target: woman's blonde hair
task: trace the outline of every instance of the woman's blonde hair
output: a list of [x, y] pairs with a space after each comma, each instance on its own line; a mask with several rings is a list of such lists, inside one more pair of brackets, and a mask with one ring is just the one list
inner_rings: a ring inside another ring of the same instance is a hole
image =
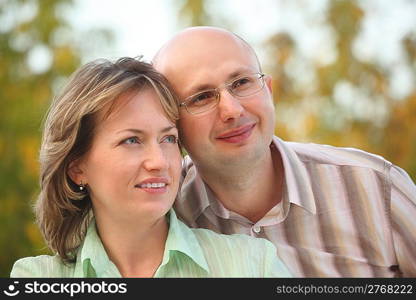
[[35, 210], [37, 221], [46, 242], [51, 249], [59, 255], [64, 262], [74, 262], [76, 250], [84, 238], [87, 227], [91, 219], [92, 202], [87, 194], [79, 189], [76, 183], [71, 180], [68, 174], [70, 164], [87, 153], [90, 147], [94, 132], [96, 115], [106, 104], [111, 103], [121, 95], [128, 92], [141, 90], [147, 88], [153, 88], [159, 96], [160, 102], [169, 120], [175, 123], [178, 119], [178, 110], [175, 97], [166, 79], [149, 64], [138, 59], [125, 57], [113, 62], [106, 60], [98, 60], [88, 63], [77, 70], [72, 76], [60, 95], [53, 100], [46, 117], [40, 152], [40, 183], [41, 191], [36, 203]]

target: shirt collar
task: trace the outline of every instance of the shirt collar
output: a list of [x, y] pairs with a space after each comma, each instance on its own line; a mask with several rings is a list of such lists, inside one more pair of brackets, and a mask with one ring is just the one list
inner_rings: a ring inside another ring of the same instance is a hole
[[[184, 168], [183, 166], [184, 172], [180, 190], [178, 196], [175, 201], [174, 207], [183, 215], [189, 216], [193, 216], [193, 220], [195, 220], [202, 214], [205, 209], [211, 205], [210, 198], [215, 198], [210, 189], [204, 182], [199, 174], [196, 169], [192, 161], [188, 155], [183, 160]], [[195, 201], [189, 201], [189, 199], [199, 199]]]
[[293, 203], [304, 208], [315, 215], [316, 211], [316, 207], [310, 178], [304, 164], [296, 153], [288, 146], [286, 142], [275, 136], [274, 135], [272, 144], [276, 147], [280, 153], [282, 158], [285, 178], [284, 177], [285, 196], [291, 204]]
[[75, 268], [75, 273], [76, 277], [122, 277], [117, 268], [114, 264], [109, 258], [104, 247], [100, 238], [97, 233], [95, 219], [93, 218], [90, 223], [88, 227], [86, 235], [83, 243], [78, 251], [77, 260]]
[[[96, 228], [95, 220], [93, 219], [88, 227], [86, 235], [83, 243], [78, 251], [77, 260], [75, 268], [75, 277], [121, 277], [121, 275], [113, 262], [109, 258], [98, 234]], [[169, 229], [164, 252], [162, 262], [155, 274], [155, 277], [163, 270], [164, 266], [168, 264], [170, 260], [176, 252], [181, 252], [187, 256], [207, 272], [209, 272], [209, 268], [200, 245], [192, 230], [180, 221], [177, 218], [173, 208], [168, 212], [169, 222]]]
[[163, 268], [177, 252], [183, 253], [191, 259], [195, 263], [205, 270], [208, 274], [210, 271], [202, 249], [193, 231], [178, 219], [173, 209], [171, 209], [168, 214], [169, 214], [169, 231], [166, 243], [165, 248], [163, 259], [161, 264], [158, 270], [155, 275], [156, 278], [160, 270], [164, 269]]

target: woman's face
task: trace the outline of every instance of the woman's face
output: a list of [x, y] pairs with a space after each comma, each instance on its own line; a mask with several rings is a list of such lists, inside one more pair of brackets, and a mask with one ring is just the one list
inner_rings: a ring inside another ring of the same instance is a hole
[[96, 118], [97, 125], [90, 151], [79, 161], [78, 167], [80, 174], [79, 179], [88, 184], [88, 188], [93, 204], [94, 212], [97, 218], [111, 218], [117, 221], [130, 220], [153, 220], [164, 216], [172, 206], [178, 190], [181, 167], [181, 157], [178, 145], [178, 134], [176, 126], [166, 117], [155, 91], [150, 87], [138, 92], [125, 94], [116, 99], [112, 111], [108, 117], [104, 117], [108, 109], [104, 109]]

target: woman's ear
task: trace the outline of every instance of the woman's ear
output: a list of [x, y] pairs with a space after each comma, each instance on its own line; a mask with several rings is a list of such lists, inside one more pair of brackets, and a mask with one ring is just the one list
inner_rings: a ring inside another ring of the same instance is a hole
[[84, 183], [84, 185], [87, 181], [85, 177], [85, 175], [82, 169], [82, 164], [80, 159], [70, 162], [67, 174], [75, 184], [79, 185], [82, 183]]

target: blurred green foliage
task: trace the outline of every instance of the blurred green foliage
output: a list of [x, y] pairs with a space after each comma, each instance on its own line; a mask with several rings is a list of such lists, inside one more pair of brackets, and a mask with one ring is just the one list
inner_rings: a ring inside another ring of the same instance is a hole
[[[296, 44], [287, 33], [278, 33], [271, 37], [266, 44], [272, 64], [270, 71], [275, 79], [275, 89], [278, 95], [275, 100], [277, 104], [277, 134], [289, 140], [304, 141], [359, 148], [382, 156], [406, 170], [415, 181], [416, 179], [416, 101], [416, 85], [412, 84], [412, 90], [406, 96], [400, 97], [393, 96], [390, 88], [395, 75], [393, 68], [388, 68], [377, 62], [371, 62], [361, 59], [353, 50], [355, 41], [360, 33], [363, 21], [366, 16], [366, 11], [359, 7], [356, 1], [338, 0], [329, 2], [326, 19], [327, 26], [331, 28], [334, 36], [336, 59], [327, 64], [320, 64], [301, 57], [296, 50]], [[412, 74], [412, 81], [416, 81], [416, 27], [399, 41], [404, 53], [403, 64]], [[288, 65], [296, 61], [309, 65], [314, 76], [314, 84], [300, 82], [290, 71]], [[297, 124], [289, 124], [295, 120]]]
[[32, 207], [39, 191], [38, 182], [39, 171], [38, 158], [43, 118], [55, 91], [70, 74], [79, 66], [81, 59], [81, 51], [74, 41], [70, 26], [63, 16], [68, 8], [73, 4], [73, 0], [5, 0], [0, 2], [0, 99], [1, 103], [0, 114], [0, 188], [1, 192], [0, 207], [0, 276], [8, 278], [13, 262], [19, 258], [47, 253], [49, 252], [34, 221]]

